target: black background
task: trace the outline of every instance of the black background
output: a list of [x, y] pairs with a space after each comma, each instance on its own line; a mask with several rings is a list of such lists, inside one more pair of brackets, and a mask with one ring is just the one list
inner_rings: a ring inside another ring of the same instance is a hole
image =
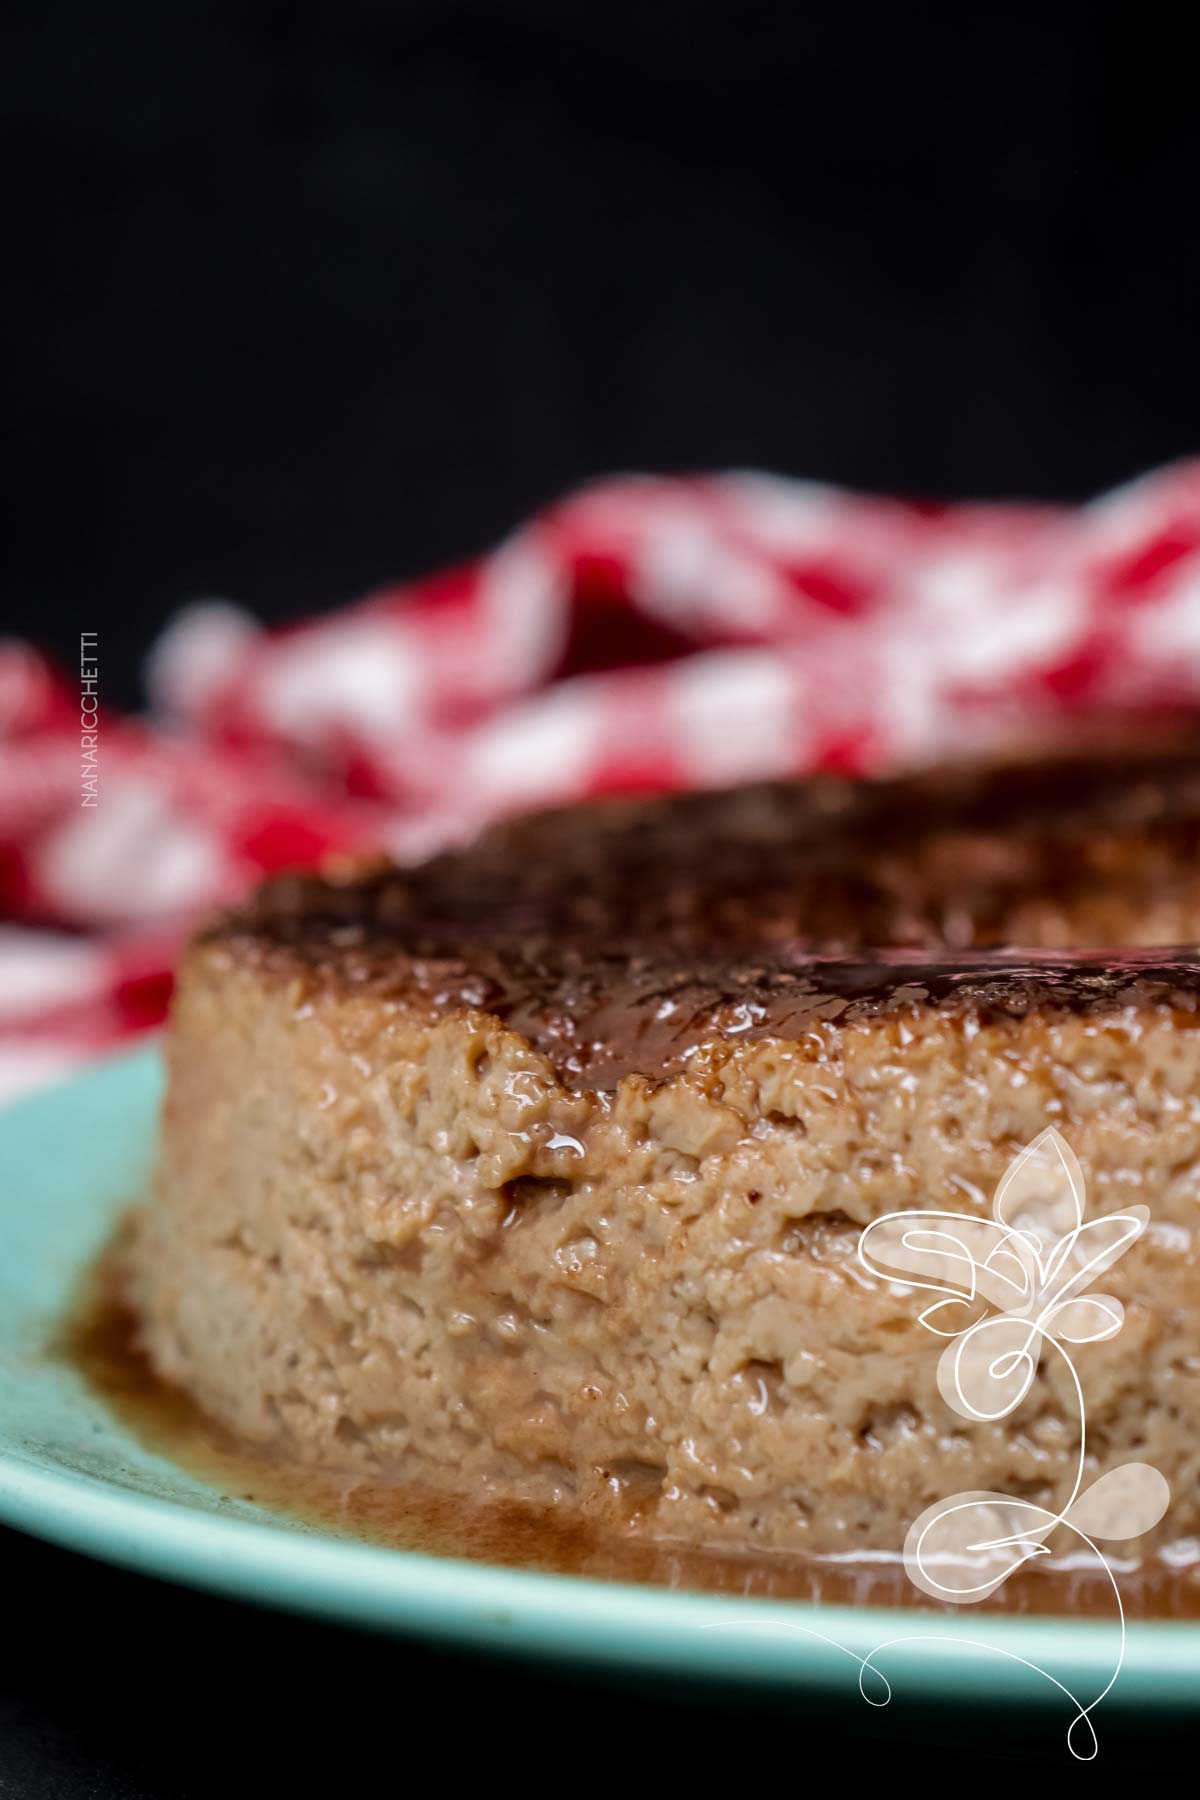
[[0, 64], [6, 204], [9, 498], [5, 625], [48, 639], [73, 660], [79, 628], [102, 628], [108, 700], [131, 697], [138, 658], [163, 618], [186, 597], [223, 593], [272, 618], [310, 611], [487, 546], [538, 503], [585, 476], [613, 469], [746, 465], [916, 493], [1080, 496], [1196, 446], [1200, 393], [1195, 70], [1165, 9], [1097, 4], [1085, 8], [764, 4], [457, 0], [311, 6], [157, 0], [100, 7], [45, 0], [19, 10]]
[[[1195, 65], [1149, 7], [690, 6], [429, 0], [422, 4], [88, 6], [50, 0], [15, 11], [0, 66], [7, 366], [4, 628], [34, 635], [71, 660], [79, 629], [101, 629], [107, 700], [134, 698], [141, 653], [182, 599], [220, 592], [282, 619], [485, 547], [530, 509], [583, 477], [615, 468], [746, 465], [916, 493], [1081, 496], [1198, 445]], [[971, 1781], [980, 1758], [1065, 1766], [1057, 1722], [936, 1719], [897, 1702], [886, 1722], [851, 1705], [748, 1711], [685, 1691], [613, 1691], [354, 1636], [181, 1593], [0, 1533], [0, 1795], [136, 1797], [411, 1788], [426, 1745], [438, 1786], [466, 1776], [533, 1787], [716, 1778], [725, 1754], [740, 1751], [741, 1782], [812, 1783], [821, 1756], [855, 1772], [912, 1745], [914, 1780]], [[1108, 1736], [1103, 1756], [1155, 1766], [1170, 1738], [1149, 1718]]]

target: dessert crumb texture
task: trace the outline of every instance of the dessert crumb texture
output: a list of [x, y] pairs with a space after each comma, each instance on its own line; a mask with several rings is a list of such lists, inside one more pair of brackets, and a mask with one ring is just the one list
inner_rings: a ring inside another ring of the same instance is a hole
[[1103, 1282], [1126, 1307], [1120, 1335], [1076, 1352], [1087, 1401], [1089, 1470], [1141, 1459], [1163, 1471], [1174, 1495], [1164, 1523], [1132, 1552], [1176, 1555], [1200, 1530], [1200, 1301], [1194, 1234], [1200, 1176], [1200, 919], [1200, 759], [1183, 752], [970, 771], [861, 787], [835, 780], [587, 807], [515, 822], [420, 868], [281, 879], [200, 935], [185, 958], [174, 1007], [159, 1172], [126, 1257], [125, 1280], [154, 1367], [245, 1438], [295, 1457], [444, 1490], [566, 1508], [608, 1530], [739, 1548], [834, 1552], [899, 1549], [913, 1517], [949, 1492], [987, 1488], [1057, 1506], [1072, 1490], [1080, 1429], [1068, 1368], [1049, 1353], [1019, 1410], [996, 1424], [968, 1424], [937, 1393], [938, 1344], [920, 1324], [921, 1295], [868, 1273], [855, 1254], [861, 1226], [882, 1213], [911, 1206], [985, 1214], [1011, 1156], [1053, 1123], [1080, 1157], [1092, 1215], [1144, 1202], [1151, 1226]]

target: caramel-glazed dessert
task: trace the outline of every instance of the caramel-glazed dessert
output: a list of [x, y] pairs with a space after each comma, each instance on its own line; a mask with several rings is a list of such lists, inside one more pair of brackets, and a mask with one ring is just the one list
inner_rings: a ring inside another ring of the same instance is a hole
[[1092, 1471], [1137, 1458], [1163, 1471], [1174, 1495], [1163, 1525], [1133, 1551], [1183, 1562], [1200, 1536], [1200, 957], [1200, 757], [1183, 754], [1020, 766], [860, 786], [836, 779], [575, 809], [516, 822], [422, 866], [278, 880], [197, 937], [183, 965], [169, 1039], [169, 1082], [156, 1187], [127, 1252], [126, 1283], [154, 1367], [242, 1437], [292, 1457], [469, 1497], [549, 1505], [607, 1530], [750, 1550], [898, 1552], [913, 1517], [947, 1494], [981, 1488], [1059, 1506], [1070, 1494], [1079, 1448], [1079, 1411], [1063, 1364], [1048, 1357], [1016, 1414], [970, 1425], [937, 1392], [938, 1342], [921, 1326], [922, 1296], [868, 1271], [855, 1254], [861, 1227], [882, 1213], [915, 1206], [989, 1214], [995, 1186], [1016, 1151], [1054, 1124], [1081, 1160], [1091, 1215], [1145, 1203], [1151, 1224], [1102, 1283], [1126, 1308], [1119, 1336], [1078, 1350]]

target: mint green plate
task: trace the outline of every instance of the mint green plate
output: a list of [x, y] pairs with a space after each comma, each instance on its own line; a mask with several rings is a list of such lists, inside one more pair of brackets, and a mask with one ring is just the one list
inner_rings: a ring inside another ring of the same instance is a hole
[[[853, 1694], [861, 1679], [866, 1701], [945, 1700], [1054, 1705], [1067, 1727], [1110, 1683], [1121, 1647], [1118, 1624], [1104, 1621], [891, 1611], [734, 1599], [515, 1570], [375, 1547], [230, 1498], [142, 1446], [47, 1347], [83, 1272], [145, 1177], [162, 1077], [155, 1051], [100, 1065], [64, 1087], [0, 1111], [0, 1521], [133, 1569], [261, 1603], [487, 1649], [825, 1693]], [[1200, 1624], [1143, 1622], [1129, 1626], [1121, 1674], [1094, 1716], [1102, 1739], [1105, 1716], [1132, 1705], [1177, 1706], [1200, 1698]]]

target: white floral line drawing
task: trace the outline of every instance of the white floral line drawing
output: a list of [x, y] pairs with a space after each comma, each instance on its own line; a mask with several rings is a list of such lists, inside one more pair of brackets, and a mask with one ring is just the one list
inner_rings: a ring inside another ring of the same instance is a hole
[[[1150, 1215], [1143, 1205], [1084, 1221], [1084, 1182], [1077, 1159], [1056, 1128], [1046, 1129], [1013, 1160], [995, 1192], [992, 1220], [956, 1212], [908, 1209], [871, 1221], [859, 1236], [858, 1257], [869, 1273], [938, 1295], [920, 1316], [920, 1324], [947, 1341], [938, 1366], [938, 1390], [955, 1411], [972, 1422], [995, 1422], [1012, 1414], [1029, 1392], [1045, 1352], [1056, 1352], [1068, 1372], [1078, 1410], [1079, 1449], [1071, 1492], [1057, 1511], [1005, 1494], [970, 1490], [934, 1503], [913, 1522], [904, 1544], [903, 1565], [913, 1584], [942, 1603], [977, 1604], [1028, 1561], [1051, 1555], [1045, 1539], [1062, 1526], [1080, 1538], [1113, 1588], [1120, 1642], [1113, 1672], [1100, 1692], [1086, 1704], [1048, 1669], [986, 1640], [912, 1633], [887, 1639], [863, 1657], [816, 1631], [788, 1623], [782, 1628], [822, 1641], [858, 1662], [860, 1694], [872, 1706], [887, 1705], [892, 1689], [874, 1659], [903, 1644], [941, 1642], [983, 1650], [1021, 1664], [1056, 1686], [1076, 1709], [1067, 1733], [1067, 1748], [1076, 1760], [1091, 1761], [1099, 1749], [1092, 1714], [1113, 1688], [1124, 1663], [1127, 1625], [1117, 1577], [1094, 1540], [1132, 1539], [1153, 1528], [1165, 1513], [1170, 1497], [1167, 1480], [1148, 1463], [1130, 1462], [1108, 1470], [1084, 1490], [1088, 1435], [1082, 1386], [1068, 1347], [1102, 1342], [1118, 1334], [1124, 1319], [1119, 1300], [1083, 1291], [1114, 1264], [1145, 1228]], [[869, 1672], [883, 1684], [882, 1696], [873, 1700], [864, 1685]]]
[[995, 1422], [1010, 1415], [1027, 1396], [1045, 1352], [1057, 1353], [1068, 1374], [1078, 1410], [1079, 1447], [1071, 1493], [1056, 1512], [1029, 1500], [997, 1493], [965, 1492], [937, 1502], [912, 1523], [904, 1546], [904, 1565], [911, 1582], [936, 1599], [963, 1604], [981, 1601], [1031, 1559], [1050, 1555], [1045, 1539], [1063, 1525], [1085, 1545], [1112, 1586], [1119, 1625], [1119, 1649], [1113, 1673], [1102, 1691], [1085, 1706], [1072, 1694], [1077, 1710], [1066, 1739], [1073, 1756], [1090, 1761], [1098, 1748], [1091, 1714], [1111, 1690], [1123, 1667], [1126, 1640], [1125, 1617], [1118, 1581], [1095, 1541], [1136, 1538], [1157, 1525], [1170, 1501], [1169, 1485], [1158, 1470], [1135, 1460], [1108, 1470], [1084, 1490], [1087, 1449], [1086, 1409], [1079, 1375], [1068, 1347], [1103, 1342], [1120, 1332], [1124, 1315], [1119, 1300], [1083, 1291], [1118, 1260], [1149, 1223], [1148, 1209], [1141, 1205], [1085, 1221], [1083, 1172], [1065, 1139], [1051, 1126], [1014, 1158], [995, 1192], [992, 1220], [936, 1210], [898, 1212], [869, 1223], [859, 1238], [859, 1257], [866, 1270], [939, 1295], [919, 1317], [924, 1327], [947, 1340], [938, 1368], [938, 1388], [949, 1406], [972, 1422]]

